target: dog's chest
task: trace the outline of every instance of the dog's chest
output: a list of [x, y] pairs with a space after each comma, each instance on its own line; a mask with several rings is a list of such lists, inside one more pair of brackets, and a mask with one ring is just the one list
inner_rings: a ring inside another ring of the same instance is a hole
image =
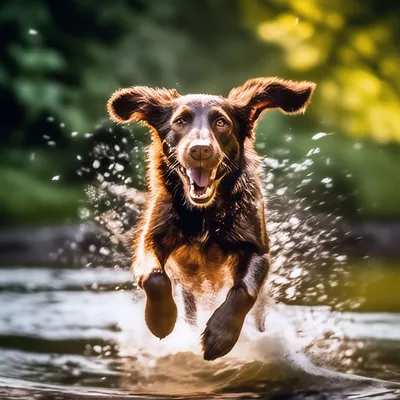
[[236, 256], [224, 253], [216, 243], [205, 247], [193, 242], [193, 244], [186, 244], [179, 247], [171, 254], [167, 263], [166, 267], [170, 275], [187, 288], [194, 291], [216, 291], [227, 285], [233, 285], [233, 279]]

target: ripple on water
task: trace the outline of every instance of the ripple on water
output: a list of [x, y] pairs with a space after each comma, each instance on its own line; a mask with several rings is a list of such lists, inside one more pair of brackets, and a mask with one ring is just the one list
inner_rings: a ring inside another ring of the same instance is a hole
[[[390, 384], [327, 371], [324, 366], [335, 367], [338, 371], [368, 372], [373, 376], [377, 376], [373, 368], [374, 359], [368, 359], [368, 354], [379, 353], [379, 344], [391, 342], [391, 349], [400, 347], [395, 335], [400, 330], [400, 317], [395, 314], [334, 313], [323, 307], [302, 307], [271, 305], [267, 317], [267, 329], [265, 333], [256, 332], [248, 319], [238, 344], [228, 356], [211, 363], [202, 359], [199, 343], [201, 329], [194, 329], [179, 320], [175, 331], [161, 342], [150, 334], [143, 322], [144, 301], [136, 292], [111, 290], [108, 284], [121, 285], [130, 277], [126, 271], [104, 270], [64, 270], [57, 274], [45, 269], [19, 269], [17, 274], [2, 270], [0, 274], [0, 303], [6, 306], [0, 307], [0, 395], [6, 391], [9, 398], [32, 398], [33, 394], [44, 397], [46, 393], [60, 399], [108, 397], [113, 398], [129, 397], [133, 394], [158, 398], [168, 395], [181, 396], [188, 399], [189, 394], [214, 393], [216, 398], [223, 396], [227, 398], [262, 395], [264, 399], [285, 392], [288, 398], [320, 399], [323, 392], [333, 398], [338, 394], [351, 393], [361, 399], [361, 393], [388, 392], [378, 396], [395, 396]], [[394, 378], [400, 373], [398, 359], [386, 365], [390, 370], [383, 378]], [[104, 285], [102, 290], [93, 291], [83, 290], [92, 281]], [[36, 289], [31, 291], [17, 291], [28, 281], [35, 282]], [[364, 362], [371, 369], [361, 368]], [[365, 347], [357, 347], [361, 341]]]

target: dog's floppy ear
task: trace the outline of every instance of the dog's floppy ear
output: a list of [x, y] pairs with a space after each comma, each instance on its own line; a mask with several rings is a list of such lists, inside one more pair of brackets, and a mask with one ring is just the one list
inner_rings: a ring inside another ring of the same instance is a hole
[[228, 95], [228, 99], [234, 107], [248, 111], [248, 117], [253, 125], [263, 111], [270, 108], [280, 108], [284, 113], [291, 114], [296, 114], [305, 111], [306, 108], [316, 87], [315, 83], [307, 81], [292, 81], [274, 77], [267, 78], [257, 78], [249, 80], [242, 86], [232, 89]]
[[170, 108], [174, 100], [180, 96], [176, 90], [172, 89], [161, 89], [142, 86], [135, 86], [128, 88], [120, 89], [111, 96], [107, 104], [107, 109], [110, 116], [113, 121], [119, 123], [126, 123], [134, 121], [140, 121], [153, 127], [158, 116], [162, 110]]

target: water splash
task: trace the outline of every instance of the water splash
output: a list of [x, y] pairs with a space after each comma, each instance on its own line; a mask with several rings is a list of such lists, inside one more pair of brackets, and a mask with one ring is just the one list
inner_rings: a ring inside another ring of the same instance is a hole
[[[278, 301], [291, 302], [301, 299], [301, 304], [322, 304], [342, 308], [347, 304], [339, 303], [339, 299], [334, 296], [331, 289], [337, 286], [339, 280], [345, 280], [347, 273], [344, 263], [348, 257], [339, 251], [338, 232], [341, 216], [333, 214], [323, 215], [317, 211], [314, 202], [321, 202], [321, 198], [314, 201], [304, 196], [313, 179], [313, 173], [310, 169], [313, 165], [313, 160], [309, 157], [310, 151], [302, 162], [291, 163], [289, 159], [280, 160], [271, 158], [265, 158], [266, 173], [264, 183], [268, 207], [266, 216], [269, 234], [271, 238], [273, 259], [270, 280], [272, 297]], [[331, 189], [334, 183], [330, 177], [326, 177], [322, 182], [327, 190]], [[325, 195], [329, 197], [329, 192], [325, 191]], [[315, 154], [315, 150], [310, 154]]]
[[[345, 281], [349, 272], [345, 269], [346, 256], [340, 252], [337, 237], [341, 216], [333, 214], [322, 214], [316, 210], [315, 203], [322, 204], [324, 199], [313, 199], [306, 195], [307, 189], [313, 182], [313, 156], [321, 152], [320, 148], [314, 148], [306, 154], [303, 161], [294, 163], [287, 158], [279, 159], [268, 157], [264, 158], [265, 168], [264, 184], [266, 201], [268, 205], [266, 215], [269, 233], [271, 238], [273, 262], [270, 275], [271, 296], [275, 301], [296, 304], [323, 304], [338, 309], [351, 309], [358, 306], [360, 299], [349, 299], [345, 301], [335, 292], [339, 281]], [[141, 150], [139, 145], [130, 147], [128, 143], [129, 131], [125, 130], [123, 135], [110, 143], [96, 142], [89, 154], [90, 157], [77, 173], [93, 174], [97, 183], [89, 186], [86, 191], [88, 202], [82, 209], [81, 215], [95, 221], [104, 228], [108, 243], [97, 246], [91, 253], [99, 256], [97, 261], [112, 254], [116, 265], [128, 266], [130, 258], [130, 243], [133, 227], [141, 212], [145, 199], [145, 195], [132, 187], [136, 169], [143, 170], [143, 160], [133, 164], [133, 168], [126, 168], [133, 156], [137, 159]], [[325, 188], [324, 196], [328, 199], [335, 182], [329, 177], [325, 177], [321, 182]], [[330, 134], [318, 133], [313, 136], [313, 140], [320, 140]], [[107, 133], [114, 133], [113, 128], [108, 128]]]
[[[325, 200], [311, 200], [304, 194], [313, 180], [313, 156], [320, 153], [320, 148], [314, 148], [308, 152], [302, 162], [293, 163], [288, 159], [264, 158], [265, 174], [264, 183], [265, 195], [268, 206], [266, 214], [268, 229], [271, 238], [273, 262], [269, 279], [270, 292], [273, 302], [308, 305], [322, 304], [336, 310], [356, 308], [359, 304], [358, 299], [343, 300], [334, 290], [349, 276], [345, 266], [346, 256], [339, 251], [337, 240], [338, 225], [341, 219], [339, 215], [322, 215], [314, 210], [313, 202]], [[77, 160], [82, 162], [77, 175], [93, 177], [96, 183], [87, 185], [86, 202], [81, 206], [80, 214], [83, 220], [95, 221], [98, 227], [96, 241], [88, 246], [88, 265], [112, 265], [117, 268], [129, 266], [132, 231], [145, 203], [145, 194], [134, 188], [138, 181], [143, 183], [143, 147], [136, 143], [133, 147], [129, 137], [129, 131], [115, 133], [113, 129], [107, 128], [107, 134], [112, 134], [112, 139], [105, 142], [94, 140], [97, 135], [72, 133], [72, 135], [93, 144], [87, 156], [77, 155]], [[239, 343], [226, 360], [222, 361], [220, 370], [214, 371], [213, 376], [226, 378], [226, 372], [239, 380], [234, 368], [261, 368], [264, 374], [272, 374], [278, 371], [278, 366], [291, 369], [306, 371], [316, 368], [304, 354], [309, 354], [317, 364], [331, 366], [331, 358], [351, 358], [356, 351], [343, 344], [343, 332], [336, 322], [335, 314], [324, 314], [316, 319], [314, 312], [303, 313], [311, 332], [301, 335], [293, 323], [280, 315], [280, 309], [272, 305], [267, 317], [268, 331], [263, 335], [246, 325]], [[183, 362], [182, 353], [192, 354], [185, 362], [202, 364], [199, 343], [201, 327], [196, 331], [180, 322], [171, 337], [159, 344], [148, 332], [143, 320], [143, 301], [137, 305], [119, 321], [125, 327], [124, 332], [135, 334], [124, 342], [130, 345], [120, 347], [121, 356], [135, 357], [135, 363], [150, 376], [156, 373], [158, 365], [167, 363], [170, 369]], [[329, 176], [320, 182], [325, 186], [327, 197], [334, 183]], [[136, 359], [142, 350], [132, 347], [132, 343], [142, 346], [146, 344], [146, 355]], [[322, 133], [314, 135], [314, 141], [323, 138]], [[204, 387], [204, 378], [194, 384]], [[349, 370], [356, 367], [352, 360]], [[186, 379], [179, 374], [180, 383]], [[75, 248], [74, 243], [69, 243], [70, 247]]]

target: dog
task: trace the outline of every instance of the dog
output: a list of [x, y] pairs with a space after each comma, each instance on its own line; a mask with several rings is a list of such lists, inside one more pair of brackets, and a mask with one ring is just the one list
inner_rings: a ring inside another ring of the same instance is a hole
[[266, 282], [270, 266], [269, 239], [266, 230], [261, 179], [262, 173], [262, 158], [254, 151], [254, 131], [256, 123], [263, 111], [276, 108], [287, 114], [304, 113], [317, 84], [307, 81], [291, 81], [274, 77], [250, 79], [244, 85], [232, 89], [227, 97], [203, 94], [180, 95], [176, 90], [138, 86], [118, 90], [109, 99], [107, 107], [111, 119], [118, 124], [138, 121], [150, 128], [152, 141], [148, 149], [148, 175], [149, 197], [142, 219], [139, 223], [133, 250], [133, 270], [138, 286], [146, 292], [145, 321], [151, 332], [161, 340], [173, 331], [178, 314], [175, 298], [183, 297], [184, 317], [189, 323], [196, 324], [197, 305], [199, 301], [221, 291], [225, 287], [230, 288], [223, 302], [217, 307], [208, 321], [201, 338], [204, 359], [213, 360], [229, 353], [238, 340], [246, 315], [253, 309], [259, 330], [264, 330], [263, 319], [267, 295]]

